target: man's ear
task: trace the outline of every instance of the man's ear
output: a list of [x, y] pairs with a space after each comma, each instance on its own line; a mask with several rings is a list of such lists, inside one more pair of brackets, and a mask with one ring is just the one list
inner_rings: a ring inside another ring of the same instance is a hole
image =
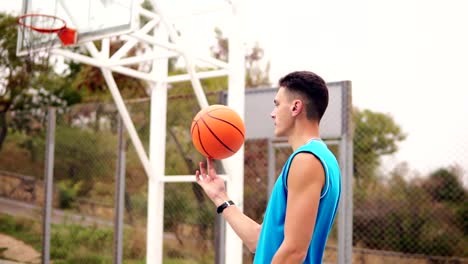
[[303, 107], [303, 102], [300, 100], [294, 100], [292, 103], [292, 115], [295, 116], [299, 115], [302, 111]]

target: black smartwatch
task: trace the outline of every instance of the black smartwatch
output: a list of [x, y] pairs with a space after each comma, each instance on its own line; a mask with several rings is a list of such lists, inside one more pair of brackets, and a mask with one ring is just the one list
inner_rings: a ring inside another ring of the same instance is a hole
[[228, 207], [235, 204], [234, 203], [232, 200], [229, 200], [224, 202], [219, 206], [217, 208], [217, 213], [220, 214]]

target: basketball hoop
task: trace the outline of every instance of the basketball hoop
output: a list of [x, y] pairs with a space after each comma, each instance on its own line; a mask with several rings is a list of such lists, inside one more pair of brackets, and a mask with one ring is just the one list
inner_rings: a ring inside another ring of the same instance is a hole
[[[75, 29], [69, 28], [66, 25], [66, 21], [58, 17], [52, 15], [38, 14], [26, 14], [18, 17], [17, 20], [18, 24], [23, 28], [23, 32], [28, 31], [30, 35], [45, 34], [57, 34], [60, 40], [64, 46], [72, 45], [76, 43], [76, 39], [77, 35]], [[29, 40], [38, 39], [30, 36]], [[49, 38], [49, 36], [45, 37], [43, 35], [42, 39]], [[35, 43], [38, 44], [43, 44], [41, 43]]]
[[22, 34], [22, 41], [21, 45], [26, 48], [26, 53], [27, 71], [32, 72], [35, 70], [43, 71], [49, 68], [49, 64], [50, 50], [56, 45], [58, 39], [65, 46], [76, 44], [77, 37], [76, 30], [67, 27], [65, 20], [52, 15], [40, 14], [25, 14], [17, 18], [17, 22], [19, 26], [20, 32], [18, 33]]

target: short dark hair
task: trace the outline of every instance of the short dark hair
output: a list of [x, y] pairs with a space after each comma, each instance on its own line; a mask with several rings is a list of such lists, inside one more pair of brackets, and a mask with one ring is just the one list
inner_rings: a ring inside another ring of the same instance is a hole
[[294, 94], [295, 93], [306, 99], [304, 103], [305, 104], [306, 114], [307, 118], [310, 119], [320, 121], [328, 105], [329, 98], [327, 86], [325, 82], [321, 77], [314, 73], [309, 71], [296, 71], [290, 73], [283, 77], [279, 81], [279, 86], [287, 89]]

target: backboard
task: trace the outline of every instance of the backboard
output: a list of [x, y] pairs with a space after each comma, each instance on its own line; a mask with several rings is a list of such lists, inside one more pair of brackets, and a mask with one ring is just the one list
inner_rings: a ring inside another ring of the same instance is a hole
[[[90, 41], [127, 33], [136, 29], [137, 23], [136, 9], [138, 0], [38, 0], [23, 0], [23, 4], [21, 14], [37, 14], [54, 16], [64, 20], [68, 28], [76, 29], [77, 35], [77, 40], [76, 45]], [[54, 45], [61, 45], [54, 33], [51, 38], [38, 38], [32, 39], [26, 31], [19, 29], [18, 34], [17, 55], [21, 56], [30, 52], [31, 48], [36, 49], [53, 44]], [[27, 43], [32, 41], [34, 43]]]
[[[329, 94], [329, 101], [327, 109], [320, 123], [320, 134], [323, 139], [340, 139], [342, 135], [350, 133], [351, 105], [351, 81], [340, 81], [338, 82], [331, 82], [327, 83]], [[271, 138], [275, 138], [274, 131], [274, 125], [270, 116], [274, 106], [273, 101], [278, 88], [257, 88], [253, 89], [246, 89], [245, 94], [245, 113], [246, 139]], [[223, 99], [226, 100], [226, 94]]]

